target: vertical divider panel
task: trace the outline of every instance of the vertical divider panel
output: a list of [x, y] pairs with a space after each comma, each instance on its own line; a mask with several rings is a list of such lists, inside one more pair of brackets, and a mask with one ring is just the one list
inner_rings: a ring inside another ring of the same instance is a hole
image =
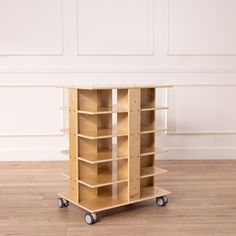
[[78, 203], [79, 199], [79, 188], [78, 184], [79, 168], [78, 164], [79, 165], [77, 157], [78, 157], [78, 90], [76, 89], [69, 89], [69, 143], [70, 171], [70, 196], [72, 200]]
[[[83, 110], [87, 110], [91, 109], [96, 111], [98, 109], [99, 99], [98, 90], [79, 90], [78, 98], [79, 109]], [[98, 131], [99, 121], [98, 115], [78, 114], [78, 132], [91, 131]], [[78, 137], [78, 156], [87, 154], [92, 153], [97, 153], [99, 148], [98, 140], [92, 140], [82, 137]], [[79, 162], [78, 179], [85, 178], [89, 176], [93, 176], [98, 174], [98, 164], [91, 165], [91, 164], [80, 161]], [[79, 202], [82, 201], [95, 198], [97, 197], [98, 192], [96, 188], [92, 189], [80, 184], [79, 185]]]
[[140, 197], [140, 122], [140, 106], [141, 94], [141, 90], [137, 88], [133, 89], [129, 89], [128, 92], [128, 147], [128, 152], [129, 156], [128, 165], [129, 178], [128, 181], [129, 197], [129, 201], [133, 201], [139, 199]]

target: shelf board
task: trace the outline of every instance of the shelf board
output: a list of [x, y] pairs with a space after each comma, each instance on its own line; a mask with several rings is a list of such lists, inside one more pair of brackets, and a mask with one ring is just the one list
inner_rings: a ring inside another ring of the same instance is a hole
[[166, 196], [166, 195], [170, 194], [170, 192], [164, 189], [158, 187], [152, 186], [147, 187], [141, 188], [141, 194], [140, 199], [138, 199], [134, 201], [129, 201], [122, 199], [113, 198], [111, 193], [109, 192], [105, 192], [97, 197], [93, 199], [88, 199], [81, 201], [78, 203], [72, 200], [71, 199], [69, 194], [67, 194], [59, 193], [58, 195], [63, 198], [82, 208], [87, 211], [92, 212], [97, 212], [106, 210], [126, 205], [133, 203], [141, 202], [142, 201], [151, 199], [162, 196]]
[[[128, 155], [124, 153], [117, 152], [115, 148], [113, 148], [113, 151], [101, 151], [97, 153], [92, 153], [84, 154], [78, 157], [79, 160], [86, 162], [90, 164], [104, 163], [106, 162], [117, 161], [121, 160], [128, 159]], [[64, 155], [69, 155], [69, 150], [61, 150], [60, 153]]]
[[141, 150], [141, 156], [145, 156], [155, 154], [164, 153], [168, 151], [168, 150], [163, 148], [157, 147], [142, 147]]
[[103, 173], [93, 176], [89, 176], [81, 178], [78, 182], [86, 186], [91, 188], [95, 188], [104, 186], [111, 185], [116, 183], [120, 183], [127, 182], [128, 180], [127, 178], [121, 177], [117, 178], [115, 175], [113, 178], [112, 173]]
[[[157, 132], [159, 133], [168, 131], [168, 129], [167, 128], [163, 128], [157, 127], [153, 128], [153, 126], [144, 126], [142, 127], [141, 128], [141, 134], [144, 134]], [[65, 134], [68, 134], [69, 133], [69, 129], [60, 129], [60, 133], [61, 132]], [[125, 137], [128, 134], [124, 132], [126, 131], [120, 131], [122, 130], [118, 131], [118, 135], [124, 136], [122, 134], [123, 132]], [[110, 131], [108, 131], [104, 130], [104, 133], [109, 132], [111, 132], [111, 128]], [[116, 132], [112, 133], [114, 134], [113, 137], [116, 134]], [[97, 132], [93, 131], [91, 132], [95, 133]], [[112, 129], [115, 130], [115, 128]], [[92, 131], [87, 131], [90, 132]], [[82, 135], [81, 133], [80, 135]], [[108, 136], [111, 136], [112, 137], [111, 135]]]
[[114, 129], [103, 129], [96, 131], [83, 131], [83, 133], [79, 133], [78, 136], [81, 137], [89, 139], [99, 139], [115, 137], [127, 136], [128, 135], [127, 131], [119, 130], [112, 128]]
[[95, 109], [79, 110], [78, 109], [78, 113], [82, 114], [95, 115], [104, 114], [119, 113], [123, 113], [128, 112], [128, 110], [124, 108], [118, 107], [115, 105], [111, 107], [100, 107]]
[[153, 133], [156, 132], [160, 133], [161, 132], [165, 132], [169, 129], [165, 128], [163, 128], [155, 127], [155, 128], [152, 126], [145, 126], [141, 127], [141, 134]]
[[166, 106], [159, 106], [153, 107], [143, 106], [141, 109], [141, 111], [147, 111], [162, 110], [167, 110], [170, 108]]
[[141, 188], [141, 192], [140, 201], [145, 200], [146, 200], [162, 196], [166, 196], [166, 195], [170, 194], [170, 192], [164, 189], [154, 186], [151, 186], [147, 187]]
[[126, 200], [117, 198], [113, 198], [111, 193], [109, 192], [105, 192], [97, 197], [97, 198], [80, 201], [79, 203], [84, 209], [88, 209], [91, 212], [96, 212], [105, 210], [110, 209], [116, 207], [122, 206], [128, 204], [128, 201]]
[[154, 176], [168, 172], [167, 171], [167, 170], [155, 167], [144, 167], [146, 168], [141, 168], [141, 178], [144, 178]]
[[78, 157], [79, 160], [86, 162], [90, 164], [102, 163], [106, 162], [115, 161], [126, 159], [128, 159], [128, 155], [124, 153], [117, 152], [117, 149], [114, 144], [113, 146], [113, 150], [106, 150], [95, 153], [93, 153], [83, 154]]
[[105, 85], [62, 85], [57, 87], [60, 88], [68, 88], [83, 89], [88, 90], [113, 89], [125, 89], [142, 88], [169, 88], [173, 87], [173, 85], [167, 84], [122, 84], [112, 85], [109, 84]]
[[[114, 106], [110, 107], [101, 107], [96, 109], [78, 110], [78, 113], [83, 114], [95, 115], [102, 114], [120, 113], [124, 113], [129, 111], [125, 108]], [[144, 111], [162, 110], [167, 110], [170, 108], [167, 106], [158, 106], [154, 107], [144, 106], [139, 110]], [[69, 111], [69, 107], [61, 107], [60, 110], [65, 111]]]

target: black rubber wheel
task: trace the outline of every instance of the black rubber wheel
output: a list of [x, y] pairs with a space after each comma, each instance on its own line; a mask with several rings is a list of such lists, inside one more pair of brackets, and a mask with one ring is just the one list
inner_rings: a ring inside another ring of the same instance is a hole
[[168, 197], [167, 196], [163, 196], [165, 202], [165, 206], [168, 202]]
[[95, 223], [94, 219], [91, 213], [86, 213], [84, 219], [85, 217], [85, 222], [89, 225], [91, 225]]
[[96, 213], [91, 213], [92, 216], [95, 223], [98, 221], [98, 217]]
[[65, 199], [63, 199], [65, 209], [66, 208], [69, 206], [69, 201]]
[[59, 198], [57, 199], [58, 205], [59, 208], [64, 208], [65, 207], [64, 203], [63, 198]]
[[161, 207], [166, 205], [168, 201], [168, 198], [165, 196], [161, 197], [157, 197], [156, 199], [156, 203], [158, 206], [162, 206]]

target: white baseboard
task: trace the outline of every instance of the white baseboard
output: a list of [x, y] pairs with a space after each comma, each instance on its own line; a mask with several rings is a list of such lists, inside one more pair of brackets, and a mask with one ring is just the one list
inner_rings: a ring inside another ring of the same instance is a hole
[[[169, 148], [169, 151], [167, 153], [161, 154], [156, 157], [157, 160], [236, 160], [236, 148], [216, 148], [213, 147], [209, 148]], [[60, 153], [60, 149], [16, 149], [12, 150], [8, 149], [9, 150], [0, 150], [0, 161], [55, 161], [68, 160], [68, 157]]]

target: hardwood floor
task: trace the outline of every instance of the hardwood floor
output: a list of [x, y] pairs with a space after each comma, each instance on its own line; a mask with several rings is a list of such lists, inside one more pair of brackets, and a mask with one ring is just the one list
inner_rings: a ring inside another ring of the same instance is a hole
[[159, 186], [169, 190], [173, 193], [169, 196], [169, 202], [167, 206], [163, 208], [157, 207], [154, 200], [127, 206], [100, 213], [101, 219], [96, 225], [88, 226], [84, 221], [84, 211], [77, 207], [71, 205], [66, 209], [58, 209], [56, 201], [58, 192], [62, 191], [67, 189], [67, 180], [59, 174], [67, 168], [67, 162], [17, 162], [0, 163], [0, 235], [29, 236], [93, 236], [123, 235], [148, 236], [154, 235], [167, 236], [236, 236], [236, 161], [159, 161], [158, 166], [170, 171], [166, 174], [159, 177], [157, 182]]

